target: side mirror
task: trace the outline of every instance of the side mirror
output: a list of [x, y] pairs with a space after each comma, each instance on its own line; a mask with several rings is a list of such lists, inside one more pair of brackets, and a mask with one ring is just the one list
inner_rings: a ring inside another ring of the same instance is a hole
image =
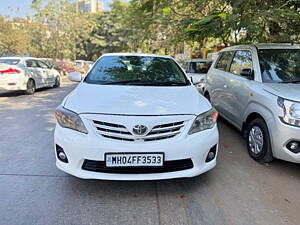
[[71, 81], [76, 82], [80, 82], [82, 78], [81, 77], [81, 73], [79, 72], [72, 72], [68, 73], [68, 79]]
[[254, 73], [252, 69], [246, 68], [248, 69], [242, 69], [242, 71], [240, 73], [241, 76], [245, 77], [250, 80], [254, 80]]

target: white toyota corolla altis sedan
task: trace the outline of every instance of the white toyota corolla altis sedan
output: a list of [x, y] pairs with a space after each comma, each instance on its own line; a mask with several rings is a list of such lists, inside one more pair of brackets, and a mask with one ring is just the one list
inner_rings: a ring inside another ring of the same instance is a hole
[[83, 81], [79, 73], [69, 73], [69, 80], [81, 82], [64, 100], [55, 112], [57, 121], [55, 132], [55, 142], [56, 164], [58, 168], [77, 177], [88, 179], [127, 180], [148, 180], [193, 177], [212, 169], [216, 164], [219, 136], [216, 123], [217, 113], [206, 99], [201, 95], [191, 83], [182, 69], [171, 57], [154, 55], [138, 54], [106, 54], [99, 58]]

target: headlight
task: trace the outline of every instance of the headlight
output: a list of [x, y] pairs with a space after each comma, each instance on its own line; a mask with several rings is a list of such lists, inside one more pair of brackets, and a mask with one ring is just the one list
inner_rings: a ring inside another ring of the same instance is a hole
[[72, 129], [86, 134], [88, 133], [88, 132], [81, 119], [78, 114], [69, 110], [68, 110], [61, 106], [59, 106], [56, 110], [55, 114], [57, 121], [61, 127]]
[[295, 102], [278, 97], [277, 104], [278, 102], [278, 106], [280, 106], [283, 110], [283, 117], [280, 117], [280, 118], [282, 122], [290, 125], [300, 127], [300, 104], [299, 102]]
[[199, 132], [204, 130], [213, 128], [215, 125], [217, 120], [218, 114], [216, 110], [215, 109], [211, 109], [211, 110], [199, 115], [194, 121], [188, 133], [189, 135], [194, 133]]

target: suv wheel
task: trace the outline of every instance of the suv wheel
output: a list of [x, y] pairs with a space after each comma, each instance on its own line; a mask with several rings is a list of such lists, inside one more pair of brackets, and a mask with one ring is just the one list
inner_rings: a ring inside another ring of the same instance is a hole
[[249, 125], [247, 131], [247, 146], [249, 154], [255, 161], [262, 162], [266, 162], [264, 163], [270, 162], [273, 160], [273, 156], [271, 146], [270, 138], [268, 129], [266, 123], [261, 119], [254, 119]]
[[35, 83], [33, 79], [29, 79], [27, 83], [27, 88], [25, 92], [26, 94], [31, 95], [35, 93], [36, 88]]

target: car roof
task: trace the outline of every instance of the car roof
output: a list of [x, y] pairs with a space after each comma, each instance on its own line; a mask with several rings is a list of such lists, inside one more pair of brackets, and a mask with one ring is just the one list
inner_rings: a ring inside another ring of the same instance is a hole
[[248, 48], [266, 49], [300, 49], [300, 45], [299, 44], [283, 43], [261, 43], [257, 44], [241, 45], [238, 45], [227, 47], [221, 50], [221, 52], [225, 51], [236, 50]]
[[140, 53], [108, 53], [101, 55], [104, 56], [133, 56], [148, 57], [153, 57], [168, 58], [172, 58], [171, 56], [163, 55], [152, 54]]

